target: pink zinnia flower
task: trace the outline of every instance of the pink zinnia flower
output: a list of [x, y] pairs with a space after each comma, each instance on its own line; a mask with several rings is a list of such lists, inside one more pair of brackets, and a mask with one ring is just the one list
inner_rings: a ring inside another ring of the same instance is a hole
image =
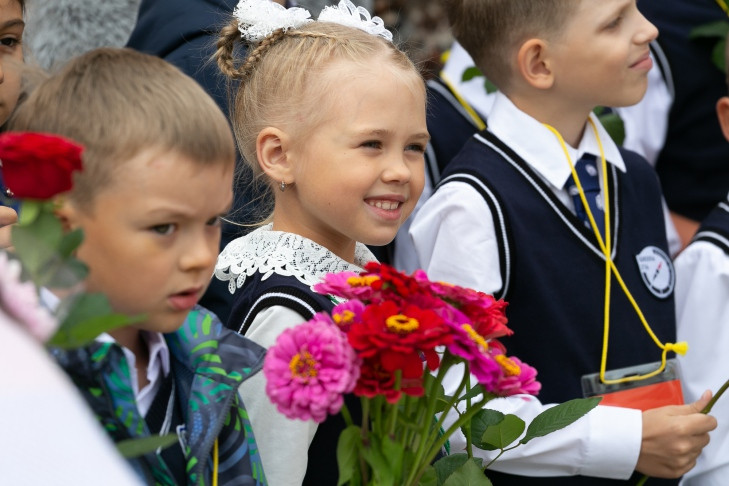
[[47, 341], [57, 330], [58, 322], [39, 302], [35, 286], [30, 282], [21, 282], [20, 278], [21, 272], [21, 266], [18, 261], [9, 259], [8, 255], [4, 252], [0, 252], [0, 307], [12, 318], [24, 327], [35, 337], [42, 342]]
[[310, 321], [284, 331], [268, 351], [264, 364], [263, 371], [267, 379], [266, 392], [279, 411], [289, 418], [312, 419], [320, 423], [324, 421], [328, 414], [336, 414], [343, 406], [343, 396], [353, 390], [359, 376], [359, 361], [347, 340], [346, 335], [339, 330], [326, 313], [318, 313]]
[[365, 306], [361, 301], [354, 299], [356, 300], [349, 300], [335, 306], [332, 311], [332, 318], [334, 322], [340, 330], [346, 333], [350, 330], [352, 324], [362, 322], [362, 318]]
[[501, 396], [509, 396], [517, 394], [524, 394], [537, 395], [541, 388], [541, 384], [536, 379], [537, 372], [536, 369], [523, 362], [517, 357], [508, 357], [504, 354], [498, 354], [494, 357], [504, 370], [504, 373], [496, 386], [494, 392]]
[[314, 285], [312, 289], [321, 294], [327, 294], [347, 299], [354, 299], [367, 300], [375, 291], [371, 286], [372, 282], [378, 279], [376, 276], [363, 276], [355, 272], [341, 272], [337, 273], [327, 274], [322, 282]]
[[446, 346], [449, 352], [464, 359], [468, 362], [470, 372], [475, 376], [479, 383], [483, 385], [487, 391], [496, 393], [495, 391], [503, 373], [503, 368], [495, 361], [494, 356], [490, 353], [491, 345], [468, 324], [460, 324], [447, 322], [453, 331], [454, 338], [452, 342]]

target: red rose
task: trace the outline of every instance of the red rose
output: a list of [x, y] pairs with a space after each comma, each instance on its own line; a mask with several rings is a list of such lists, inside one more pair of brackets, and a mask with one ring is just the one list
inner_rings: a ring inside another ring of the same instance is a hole
[[0, 135], [0, 167], [5, 184], [16, 198], [47, 199], [72, 188], [72, 172], [82, 170], [81, 154], [83, 147], [69, 140], [55, 135], [27, 132], [7, 132]]

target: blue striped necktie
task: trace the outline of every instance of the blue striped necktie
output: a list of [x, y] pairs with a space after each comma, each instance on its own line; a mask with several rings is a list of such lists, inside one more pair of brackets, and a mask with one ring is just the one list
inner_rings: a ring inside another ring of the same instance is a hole
[[[596, 164], [596, 156], [589, 154], [584, 154], [575, 164], [575, 170], [582, 186], [588, 206], [601, 235], [604, 235], [604, 215], [603, 204], [599, 182], [599, 176]], [[591, 228], [588, 216], [581, 199], [573, 177], [571, 175], [565, 186], [575, 205], [576, 214], [588, 228]]]

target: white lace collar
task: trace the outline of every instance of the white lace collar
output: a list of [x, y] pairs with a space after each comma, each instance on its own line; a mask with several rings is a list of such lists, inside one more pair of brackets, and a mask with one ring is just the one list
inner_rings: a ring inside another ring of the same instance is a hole
[[242, 287], [246, 279], [257, 272], [262, 274], [263, 281], [274, 274], [285, 276], [293, 276], [303, 283], [310, 286], [320, 282], [325, 274], [346, 271], [360, 271], [365, 264], [376, 259], [366, 246], [360, 243], [356, 244], [354, 265], [340, 258], [326, 248], [309, 239], [296, 234], [272, 230], [272, 224], [268, 224], [252, 232], [229, 243], [218, 257], [214, 274], [219, 280], [228, 281], [228, 289], [233, 294], [237, 288]]

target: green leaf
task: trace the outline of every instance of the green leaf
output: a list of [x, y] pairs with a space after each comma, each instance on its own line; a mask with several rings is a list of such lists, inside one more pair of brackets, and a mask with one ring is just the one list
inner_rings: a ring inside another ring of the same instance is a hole
[[726, 73], [726, 58], [725, 54], [726, 48], [726, 37], [717, 43], [714, 47], [712, 54], [712, 62], [722, 73]]
[[64, 235], [59, 245], [59, 252], [62, 257], [66, 258], [71, 256], [75, 250], [79, 247], [83, 240], [84, 236], [83, 229], [79, 228]]
[[22, 200], [19, 206], [18, 217], [18, 226], [26, 226], [32, 224], [38, 217], [43, 206], [43, 203], [33, 200]]
[[[464, 401], [468, 399], [471, 399], [481, 394], [485, 395], [489, 395], [485, 390], [483, 386], [478, 384], [471, 388], [468, 392], [461, 396], [458, 400], [459, 403]], [[493, 397], [496, 395], [489, 394]]]
[[484, 76], [480, 69], [474, 66], [471, 66], [464, 71], [462, 75], [462, 82], [464, 82], [469, 81], [477, 77], [482, 77]]
[[113, 313], [105, 295], [98, 293], [76, 295], [69, 303], [63, 302], [63, 310], [68, 309], [68, 313], [57, 332], [51, 339], [48, 344], [52, 346], [66, 349], [80, 347], [92, 341], [100, 334], [144, 320], [145, 316], [136, 316], [132, 317]]
[[546, 410], [533, 419], [528, 428], [525, 436], [520, 442], [524, 444], [537, 437], [540, 437], [561, 429], [571, 424], [576, 421], [598, 405], [601, 400], [601, 396], [581, 399], [574, 399], [555, 406]]
[[381, 449], [385, 457], [389, 464], [389, 467], [393, 474], [394, 478], [400, 478], [402, 475], [402, 470], [404, 454], [404, 445], [390, 438], [389, 436], [385, 436], [382, 441], [382, 445]]
[[601, 123], [617, 145], [623, 145], [625, 138], [625, 127], [622, 119], [616, 112], [610, 112], [598, 116]]
[[[465, 464], [469, 459], [468, 455], [464, 453], [457, 453], [459, 454], [454, 454], [443, 457], [436, 461], [433, 465], [437, 475], [437, 481], [439, 485], [442, 485], [451, 475]], [[481, 461], [481, 458], [476, 460]]]
[[176, 434], [169, 434], [162, 436], [154, 436], [142, 438], [124, 440], [115, 444], [120, 454], [125, 458], [130, 459], [138, 457], [148, 453], [154, 452], [159, 448], [166, 448], [178, 442], [178, 438]]
[[361, 445], [361, 431], [359, 427], [352, 425], [346, 428], [341, 432], [338, 440], [336, 454], [339, 471], [339, 479], [338, 486], [340, 486], [351, 480], [357, 471], [359, 452]]
[[[371, 478], [374, 484], [385, 486], [394, 486], [396, 481], [395, 477], [388, 461], [385, 457], [383, 453], [380, 441], [375, 435], [369, 435], [369, 444], [363, 446], [362, 450], [365, 461], [370, 467], [373, 477]], [[401, 479], [398, 476], [397, 480]]]
[[472, 458], [464, 463], [461, 467], [451, 474], [443, 484], [443, 486], [492, 486], [491, 482], [486, 476], [482, 470], [481, 466]]
[[484, 87], [487, 93], [493, 93], [498, 91], [498, 87], [489, 80], [485, 79], [484, 83]]
[[[498, 424], [504, 420], [505, 416], [503, 413], [489, 409], [482, 409], [474, 415], [474, 416], [471, 420], [471, 435], [472, 439], [482, 437], [486, 430], [490, 427]], [[474, 445], [483, 449], [481, 444], [474, 440]], [[494, 450], [492, 449], [484, 449], [485, 450]], [[465, 433], [468, 430], [464, 430]]]
[[435, 468], [432, 466], [428, 466], [418, 482], [418, 486], [438, 486], [438, 477]]
[[474, 441], [475, 445], [484, 450], [491, 450], [504, 449], [518, 439], [522, 434], [526, 426], [525, 421], [514, 415], [510, 414], [505, 416], [503, 420], [498, 424], [488, 427], [482, 435], [480, 441]]
[[716, 38], [725, 39], [729, 31], [729, 22], [725, 20], [720, 20], [697, 26], [690, 31], [689, 37], [690, 39], [705, 38]]

